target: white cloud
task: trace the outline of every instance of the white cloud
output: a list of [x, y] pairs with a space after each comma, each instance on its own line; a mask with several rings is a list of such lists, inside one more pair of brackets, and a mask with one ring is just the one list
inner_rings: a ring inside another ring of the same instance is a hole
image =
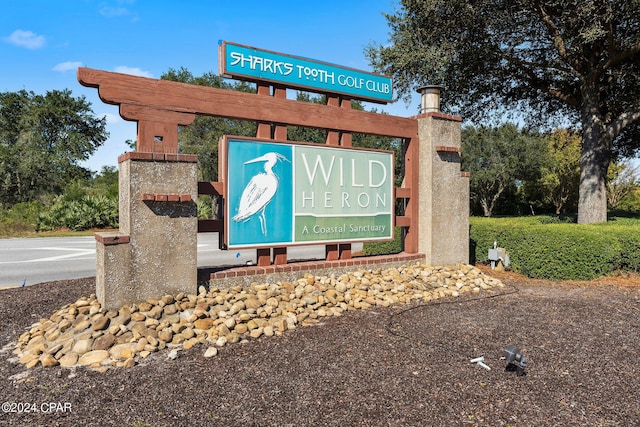
[[30, 31], [16, 30], [8, 36], [4, 38], [5, 41], [16, 46], [22, 47], [33, 50], [41, 48], [46, 44], [45, 36], [38, 35]]
[[82, 62], [76, 61], [69, 61], [61, 63], [60, 63], [56, 65], [53, 67], [53, 71], [62, 72], [71, 71], [75, 70], [79, 67], [83, 66]]
[[106, 113], [103, 115], [106, 120], [107, 125], [112, 125], [117, 124], [123, 121], [120, 116], [112, 113]]
[[135, 67], [121, 66], [117, 66], [114, 70], [115, 72], [127, 74], [144, 77], [152, 78], [153, 76], [151, 73], [140, 69], [140, 68]]
[[124, 6], [135, 3], [135, 0], [118, 0], [114, 1], [110, 0], [110, 1], [101, 2], [98, 12], [104, 17], [109, 19], [114, 18], [130, 17], [132, 22], [138, 21], [137, 13]]
[[105, 5], [99, 9], [99, 13], [103, 16], [107, 18], [110, 18], [129, 15], [129, 11], [125, 8], [121, 7], [113, 7]]

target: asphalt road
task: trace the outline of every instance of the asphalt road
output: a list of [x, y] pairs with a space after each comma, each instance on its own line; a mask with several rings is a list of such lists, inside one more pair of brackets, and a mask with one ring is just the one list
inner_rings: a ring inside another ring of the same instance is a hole
[[[95, 240], [93, 236], [80, 237], [0, 239], [0, 288], [35, 284], [50, 281], [89, 277], [96, 275]], [[255, 263], [255, 250], [222, 251], [218, 249], [218, 239], [216, 233], [203, 233], [198, 235], [198, 267], [209, 267]], [[305, 246], [288, 248], [288, 259], [293, 260], [323, 259], [325, 255], [323, 246]], [[354, 245], [352, 250], [360, 250], [361, 245]]]

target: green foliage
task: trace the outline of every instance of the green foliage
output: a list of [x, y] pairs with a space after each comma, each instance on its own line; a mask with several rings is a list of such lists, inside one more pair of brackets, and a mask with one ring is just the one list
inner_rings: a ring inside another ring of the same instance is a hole
[[36, 228], [37, 231], [48, 231], [66, 228], [77, 231], [95, 228], [114, 228], [118, 226], [118, 199], [104, 196], [85, 196], [77, 200], [66, 201], [64, 196], [60, 196], [53, 205], [47, 211], [43, 212], [38, 216]]
[[621, 200], [617, 206], [618, 211], [630, 213], [635, 213], [636, 215], [640, 215], [640, 186], [638, 186], [632, 190]]
[[30, 202], [18, 203], [7, 209], [0, 209], [0, 236], [8, 237], [12, 236], [21, 235], [34, 231], [38, 215], [43, 209], [43, 204], [38, 201], [32, 201]]
[[376, 242], [365, 242], [363, 246], [363, 254], [366, 256], [372, 256], [379, 255], [394, 254], [402, 252], [403, 248], [402, 243], [402, 227], [394, 227], [394, 239], [390, 241]]
[[96, 195], [104, 195], [111, 198], [117, 198], [119, 194], [119, 172], [115, 166], [103, 166], [100, 172], [96, 175], [88, 186], [87, 191], [89, 194]]
[[629, 162], [612, 162], [609, 166], [607, 177], [607, 200], [608, 204], [611, 209], [616, 209], [620, 203], [626, 196], [631, 194], [640, 187], [640, 166], [635, 166]]
[[539, 217], [497, 218], [490, 219], [473, 217], [471, 221], [471, 239], [475, 246], [475, 259], [479, 262], [486, 260], [488, 249], [492, 247], [495, 241], [509, 252], [512, 270], [530, 277], [561, 280], [587, 280], [611, 274], [617, 271], [640, 271], [640, 234], [636, 232], [640, 227], [640, 220], [630, 219], [619, 219], [596, 225], [590, 225], [555, 223], [541, 223]]
[[479, 211], [485, 216], [492, 216], [497, 210], [501, 197], [511, 194], [516, 195], [518, 191], [518, 184], [525, 182], [534, 182], [538, 180], [540, 167], [545, 161], [545, 149], [546, 141], [536, 134], [525, 130], [519, 130], [515, 124], [506, 124], [496, 128], [467, 126], [462, 129], [462, 169], [471, 172], [470, 189], [473, 212]]
[[91, 179], [85, 180], [76, 180], [69, 183], [62, 194], [55, 198], [54, 203], [37, 216], [36, 231], [49, 231], [64, 228], [77, 231], [95, 228], [116, 228], [118, 224], [118, 172], [115, 167], [105, 166], [100, 173]]
[[0, 206], [7, 207], [17, 203], [46, 198], [60, 193], [69, 181], [89, 178], [90, 172], [78, 165], [80, 161], [88, 159], [91, 154], [106, 141], [107, 135], [105, 118], [97, 119], [84, 97], [74, 98], [69, 90], [47, 92], [44, 96], [22, 90], [18, 92], [0, 93]]
[[[218, 181], [218, 143], [221, 135], [248, 136], [256, 136], [256, 124], [253, 122], [206, 116], [197, 116], [193, 123], [179, 128], [179, 149], [181, 153], [198, 155], [198, 179], [202, 181]], [[195, 76], [182, 66], [178, 71], [171, 68], [161, 76], [161, 79], [203, 86], [255, 93], [253, 86], [243, 82], [239, 83], [229, 83], [220, 77], [210, 72], [205, 73], [201, 76]]]
[[212, 210], [212, 198], [207, 195], [200, 195], [197, 199], [197, 216], [199, 220], [209, 219], [213, 219]]
[[528, 125], [547, 129], [568, 121], [581, 127], [582, 145], [579, 214], [581, 224], [606, 220], [605, 183], [609, 160], [619, 154], [630, 156], [640, 148], [640, 49], [640, 2], [627, 0], [564, 2], [557, 1], [535, 2], [527, 1], [401, 0], [394, 13], [386, 15], [390, 29], [389, 40], [367, 46], [365, 53], [376, 71], [393, 76], [398, 95], [408, 100], [417, 85], [438, 84], [446, 87], [442, 104], [444, 111], [460, 115], [476, 123], [483, 123], [489, 120], [522, 120]]
[[16, 204], [7, 209], [0, 209], [0, 236], [4, 237], [24, 235], [39, 231], [49, 231], [61, 229], [80, 230], [95, 228], [113, 228], [118, 226], [118, 171], [113, 167], [104, 167], [101, 172], [92, 178], [83, 180], [78, 179], [72, 181], [67, 184], [62, 194], [55, 196], [47, 197], [48, 202], [34, 201]]
[[564, 129], [557, 129], [548, 138], [547, 159], [541, 170], [542, 174], [535, 187], [542, 192], [543, 199], [554, 206], [555, 214], [561, 214], [569, 210], [574, 211], [577, 206], [577, 200], [580, 176], [579, 160], [580, 156], [580, 139], [578, 134]]
[[539, 224], [552, 224], [571, 223], [576, 223], [576, 218], [570, 215], [558, 216], [542, 215], [537, 217]]

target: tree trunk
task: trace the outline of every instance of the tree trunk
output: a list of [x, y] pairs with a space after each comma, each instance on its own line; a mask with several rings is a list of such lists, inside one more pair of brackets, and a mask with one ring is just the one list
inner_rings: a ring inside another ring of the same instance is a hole
[[486, 199], [482, 199], [480, 202], [483, 212], [484, 217], [491, 217], [492, 211], [492, 209], [490, 209], [489, 205]]
[[585, 224], [607, 222], [607, 206], [606, 177], [610, 159], [610, 149], [594, 109], [585, 108], [582, 119], [582, 145], [580, 161], [580, 174], [578, 216], [578, 223]]

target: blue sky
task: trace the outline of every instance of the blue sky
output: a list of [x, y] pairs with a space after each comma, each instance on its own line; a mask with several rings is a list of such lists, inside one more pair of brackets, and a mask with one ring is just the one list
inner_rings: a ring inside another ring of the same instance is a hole
[[[392, 12], [396, 6], [395, 0], [325, 0], [321, 1], [249, 0], [240, 1], [218, 0], [201, 1], [131, 0], [67, 0], [61, 1], [22, 0], [3, 3], [0, 15], [0, 56], [4, 65], [0, 68], [0, 92], [24, 89], [41, 94], [54, 89], [71, 89], [74, 96], [85, 95], [97, 116], [106, 115], [110, 138], [84, 166], [97, 171], [103, 165], [117, 165], [117, 156], [129, 149], [123, 141], [135, 138], [136, 123], [122, 121], [116, 107], [102, 103], [97, 95], [97, 90], [83, 87], [77, 82], [76, 69], [80, 66], [158, 78], [170, 68], [185, 67], [195, 75], [210, 71], [217, 73], [217, 47], [219, 39], [288, 54], [307, 57], [367, 71], [371, 69], [363, 53], [365, 46], [373, 42], [386, 44], [389, 30], [383, 12]], [[417, 113], [419, 101], [416, 96], [408, 106], [403, 102], [383, 106], [367, 103], [368, 108], [374, 107], [398, 116], [409, 116]]]

